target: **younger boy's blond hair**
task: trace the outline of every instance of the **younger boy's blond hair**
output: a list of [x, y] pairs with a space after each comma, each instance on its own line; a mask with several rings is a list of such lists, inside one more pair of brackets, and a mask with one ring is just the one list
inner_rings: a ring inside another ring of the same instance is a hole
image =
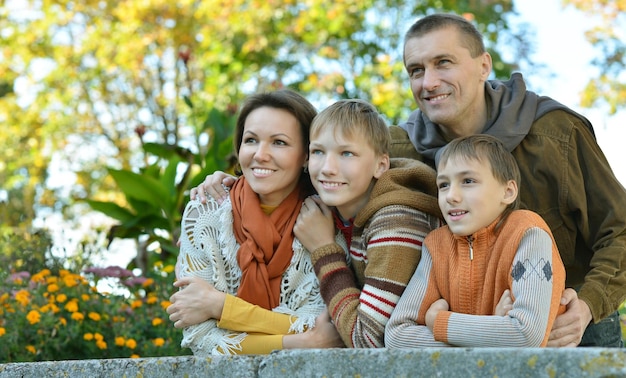
[[362, 135], [378, 156], [389, 154], [391, 136], [386, 123], [374, 106], [365, 101], [358, 99], [344, 99], [336, 102], [319, 113], [313, 120], [310, 131], [310, 136], [312, 140], [322, 132], [332, 127], [335, 136], [347, 139], [353, 139], [355, 135]]

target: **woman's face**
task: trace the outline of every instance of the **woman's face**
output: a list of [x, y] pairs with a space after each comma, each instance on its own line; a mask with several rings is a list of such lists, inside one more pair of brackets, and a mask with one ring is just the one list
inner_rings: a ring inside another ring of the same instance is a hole
[[261, 107], [252, 111], [247, 117], [245, 121], [241, 145], [239, 149], [239, 161], [243, 174], [253, 190], [258, 194], [262, 205], [277, 206], [292, 192], [297, 185], [303, 168], [306, 164], [307, 158], [307, 152], [303, 147], [303, 138], [298, 121], [291, 113], [285, 110], [269, 107]]

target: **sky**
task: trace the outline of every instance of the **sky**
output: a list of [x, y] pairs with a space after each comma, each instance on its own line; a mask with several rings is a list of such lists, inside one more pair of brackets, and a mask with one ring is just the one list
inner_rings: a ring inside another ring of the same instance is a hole
[[538, 64], [546, 64], [555, 77], [526, 77], [529, 89], [535, 91], [539, 94], [549, 96], [586, 116], [592, 123], [599, 143], [617, 177], [624, 186], [626, 186], [626, 164], [624, 164], [624, 140], [626, 140], [626, 111], [622, 111], [614, 116], [609, 116], [606, 109], [586, 109], [579, 106], [580, 93], [595, 70], [589, 64], [595, 53], [592, 46], [584, 39], [584, 31], [593, 21], [589, 16], [571, 7], [563, 8], [560, 0], [515, 0], [514, 4], [521, 18], [534, 28], [536, 35], [536, 50], [534, 62]]

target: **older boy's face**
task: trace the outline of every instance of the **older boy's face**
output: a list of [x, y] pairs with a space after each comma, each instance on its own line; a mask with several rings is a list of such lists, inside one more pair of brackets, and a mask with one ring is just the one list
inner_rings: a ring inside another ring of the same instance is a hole
[[452, 233], [459, 236], [468, 236], [489, 225], [500, 216], [510, 202], [509, 184], [501, 183], [493, 176], [490, 165], [473, 159], [452, 158], [444, 164], [440, 164], [438, 168], [437, 180], [439, 205], [445, 219]]
[[388, 169], [389, 163], [387, 156], [377, 156], [367, 140], [362, 135], [356, 135], [349, 140], [334, 133], [332, 127], [328, 127], [310, 140], [309, 155], [309, 172], [311, 180], [321, 199], [327, 206], [335, 206], [344, 219], [349, 219], [355, 216], [358, 211], [368, 202], [371, 186], [374, 178], [379, 178], [382, 173]]

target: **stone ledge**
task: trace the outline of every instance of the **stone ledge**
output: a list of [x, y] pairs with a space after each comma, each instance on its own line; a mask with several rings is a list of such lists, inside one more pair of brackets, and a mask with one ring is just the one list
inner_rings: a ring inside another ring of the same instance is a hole
[[546, 377], [626, 377], [626, 350], [601, 348], [553, 349], [530, 348], [526, 349], [496, 348], [429, 348], [396, 350], [382, 349], [342, 349], [278, 351], [268, 355], [198, 358], [192, 356], [132, 359], [84, 360], [0, 364], [0, 378], [31, 377], [86, 377], [162, 377], [167, 378], [182, 377], [383, 377]]

